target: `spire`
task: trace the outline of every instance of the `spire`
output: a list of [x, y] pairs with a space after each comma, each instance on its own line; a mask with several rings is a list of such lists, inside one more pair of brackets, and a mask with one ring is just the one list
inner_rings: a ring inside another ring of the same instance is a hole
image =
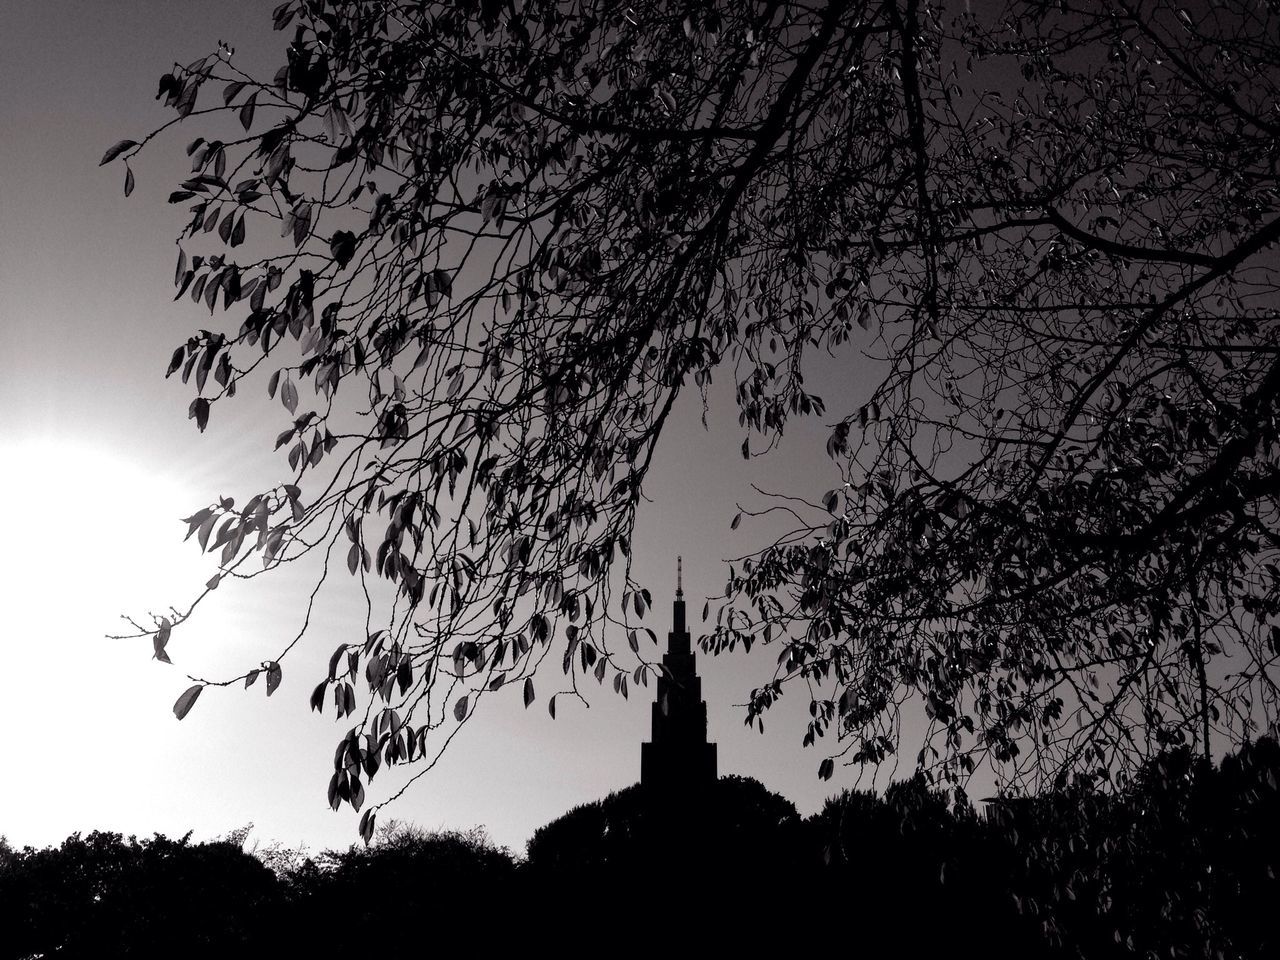
[[669, 639], [670, 649], [675, 649], [681, 652], [687, 652], [689, 643], [686, 622], [685, 604], [682, 585], [682, 556], [677, 556], [677, 583], [673, 606], [673, 627], [672, 634]]
[[673, 624], [668, 636], [667, 651], [662, 660], [663, 670], [657, 680], [656, 699], [652, 708], [652, 739], [642, 745], [641, 780], [646, 787], [679, 792], [700, 788], [716, 781], [716, 745], [707, 741], [707, 718], [689, 632], [686, 625], [682, 557], [678, 557], [676, 594], [673, 605]]

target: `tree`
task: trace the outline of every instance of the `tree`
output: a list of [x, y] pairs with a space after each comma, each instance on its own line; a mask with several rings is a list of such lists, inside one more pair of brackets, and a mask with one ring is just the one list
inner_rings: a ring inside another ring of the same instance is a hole
[[144, 956], [179, 950], [184, 956], [213, 957], [248, 949], [254, 956], [277, 936], [273, 918], [283, 901], [271, 872], [233, 842], [190, 843], [190, 834], [176, 841], [159, 834], [144, 840], [96, 830], [84, 838], [77, 832], [56, 847], [21, 850], [0, 864], [0, 955], [4, 960], [52, 955], [73, 956]]
[[[276, 440], [291, 477], [242, 504], [219, 499], [186, 520], [202, 549], [219, 551], [224, 576], [254, 576], [308, 552], [339, 553], [353, 576], [395, 586], [378, 630], [339, 646], [311, 701], [357, 719], [338, 746], [329, 800], [359, 807], [379, 765], [431, 759], [487, 693], [516, 684], [529, 706], [544, 658], [626, 692], [658, 668], [640, 656], [636, 628], [651, 599], [630, 574], [629, 541], [642, 482], [677, 395], [733, 375], [746, 456], [767, 448], [793, 416], [829, 416], [828, 451], [845, 481], [814, 504], [792, 501], [796, 533], [733, 566], [707, 650], [775, 643], [780, 669], [751, 696], [750, 722], [796, 684], [811, 692], [809, 743], [837, 731], [819, 775], [895, 753], [904, 712], [924, 709], [931, 725], [919, 765], [958, 786], [986, 759], [1007, 783], [1126, 775], [1162, 745], [1238, 740], [1276, 715], [1275, 404], [1280, 385], [1271, 245], [1277, 240], [1275, 6], [1237, 1], [1192, 11], [1164, 3], [1013, 3], [997, 18], [911, 0], [694, 4], [541, 0], [448, 4], [290, 0], [274, 11], [275, 28], [294, 34], [272, 81], [241, 73], [229, 47], [163, 76], [158, 93], [178, 116], [141, 140], [117, 143], [102, 160], [128, 163], [168, 127], [234, 113], [244, 132], [190, 143], [193, 172], [168, 199], [189, 209], [174, 276], [179, 292], [229, 317], [176, 348], [168, 372], [196, 382], [189, 414], [199, 427], [244, 384], [265, 382], [290, 415]], [[861, 349], [879, 358], [885, 376], [866, 397], [844, 396], [830, 414], [803, 379], [812, 352]], [[184, 613], [137, 625], [160, 657]], [[199, 680], [174, 706], [181, 717], [211, 681]], [[281, 680], [279, 659], [263, 662], [269, 694]]]

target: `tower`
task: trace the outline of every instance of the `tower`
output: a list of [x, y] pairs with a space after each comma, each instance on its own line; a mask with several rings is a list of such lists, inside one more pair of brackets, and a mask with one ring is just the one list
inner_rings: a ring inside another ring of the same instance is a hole
[[673, 608], [673, 626], [668, 635], [668, 647], [663, 659], [664, 672], [657, 682], [656, 699], [652, 706], [652, 741], [642, 743], [641, 782], [644, 788], [665, 792], [682, 792], [710, 787], [716, 780], [716, 745], [707, 741], [707, 711], [701, 692], [701, 681], [697, 674], [688, 630], [682, 586], [682, 558], [678, 558], [677, 586]]

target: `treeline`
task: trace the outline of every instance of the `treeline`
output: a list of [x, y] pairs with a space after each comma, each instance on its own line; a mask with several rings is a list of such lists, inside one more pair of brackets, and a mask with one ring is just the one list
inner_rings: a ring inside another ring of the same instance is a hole
[[886, 942], [912, 957], [940, 951], [1023, 957], [1271, 957], [1280, 955], [1274, 904], [1280, 902], [1280, 746], [1264, 738], [1213, 767], [1181, 750], [1162, 755], [1123, 793], [1103, 792], [1084, 782], [1042, 797], [987, 804], [985, 813], [953, 808], [919, 778], [891, 785], [883, 797], [852, 790], [828, 801], [821, 813], [801, 819], [791, 803], [749, 779], [726, 776], [702, 796], [656, 799], [635, 786], [574, 810], [536, 832], [523, 859], [493, 845], [483, 831], [430, 833], [401, 825], [381, 832], [372, 845], [308, 856], [278, 848], [246, 854], [243, 832], [213, 843], [101, 833], [71, 837], [56, 848], [13, 850], [0, 841], [0, 958], [104, 956], [265, 956], [279, 953], [346, 956], [354, 952], [532, 944], [577, 952], [589, 949], [760, 949], [781, 945], [880, 955]]

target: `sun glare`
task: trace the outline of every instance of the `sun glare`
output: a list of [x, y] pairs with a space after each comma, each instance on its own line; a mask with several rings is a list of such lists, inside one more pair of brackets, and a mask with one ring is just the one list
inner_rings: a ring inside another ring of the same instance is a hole
[[106, 634], [126, 632], [122, 612], [139, 617], [176, 599], [191, 571], [179, 545], [182, 490], [178, 484], [93, 443], [34, 442], [0, 445], [0, 502], [5, 503], [4, 549], [0, 551], [0, 593], [5, 599], [0, 631], [6, 638], [6, 686], [10, 697], [45, 696], [48, 692], [29, 680], [58, 662], [69, 667], [59, 671], [59, 693], [69, 692], [63, 684], [93, 684], [104, 678], [79, 668], [106, 657], [137, 674], [138, 663], [130, 642], [106, 640]]
[[175, 520], [180, 509], [177, 486], [132, 464], [116, 454], [87, 444], [38, 442], [12, 446], [0, 444], [0, 502], [8, 505], [5, 535], [7, 549], [0, 551], [0, 581], [9, 597], [6, 614], [9, 626], [63, 634], [82, 627], [98, 636], [118, 630], [118, 616], [130, 602], [155, 603], [154, 588], [170, 585], [175, 541], [182, 528]]

